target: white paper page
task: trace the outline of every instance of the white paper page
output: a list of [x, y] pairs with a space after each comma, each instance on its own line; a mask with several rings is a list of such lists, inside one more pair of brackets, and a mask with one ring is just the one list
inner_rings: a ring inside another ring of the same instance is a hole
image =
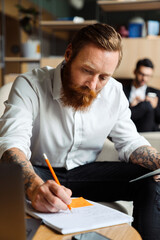
[[34, 214], [42, 219], [43, 219], [44, 223], [49, 226], [64, 234], [72, 233], [82, 231], [105, 227], [119, 224], [132, 222], [133, 220], [134, 219], [130, 216], [114, 209], [105, 206], [94, 202], [88, 201], [90, 202], [94, 204], [95, 205], [78, 208], [72, 208], [72, 213], [70, 210], [62, 211], [61, 211], [57, 213], [39, 213], [34, 211]]
[[160, 174], [160, 169], [157, 169], [157, 170], [150, 172], [139, 177], [131, 180], [129, 181], [132, 182], [145, 178], [159, 174]]

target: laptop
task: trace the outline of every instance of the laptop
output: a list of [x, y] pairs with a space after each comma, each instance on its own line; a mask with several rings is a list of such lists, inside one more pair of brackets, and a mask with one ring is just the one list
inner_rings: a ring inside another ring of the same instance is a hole
[[22, 171], [21, 167], [17, 164], [10, 164], [12, 163], [5, 164], [1, 163], [0, 166], [0, 239], [7, 240], [27, 240], [32, 239], [33, 236], [41, 223], [39, 219], [29, 219], [25, 220], [25, 206], [24, 187], [22, 175]]

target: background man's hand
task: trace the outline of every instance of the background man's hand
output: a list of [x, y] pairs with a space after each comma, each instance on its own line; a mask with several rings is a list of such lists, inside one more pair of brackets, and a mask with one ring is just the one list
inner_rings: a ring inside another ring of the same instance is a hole
[[41, 212], [57, 212], [60, 210], [66, 210], [68, 205], [71, 203], [71, 197], [72, 193], [71, 190], [63, 186], [58, 185], [54, 180], [49, 180], [47, 181], [38, 187], [36, 189], [31, 200], [32, 204], [33, 207], [37, 210]]
[[133, 107], [137, 105], [139, 103], [143, 101], [140, 97], [137, 96], [130, 104], [131, 107]]
[[158, 104], [158, 97], [156, 96], [157, 97], [152, 97], [146, 96], [146, 101], [149, 101], [154, 109], [155, 108], [156, 108]]

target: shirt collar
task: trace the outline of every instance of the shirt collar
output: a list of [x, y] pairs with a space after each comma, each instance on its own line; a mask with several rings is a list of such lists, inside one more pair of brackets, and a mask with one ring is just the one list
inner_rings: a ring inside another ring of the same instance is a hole
[[55, 69], [54, 73], [53, 82], [53, 99], [60, 99], [61, 97], [62, 82], [61, 79], [61, 71], [63, 64], [63, 62], [61, 62]]
[[146, 84], [138, 88], [135, 88], [134, 84], [133, 86], [132, 84], [132, 88], [135, 92], [136, 90], [143, 91], [145, 92], [147, 87], [147, 85]]

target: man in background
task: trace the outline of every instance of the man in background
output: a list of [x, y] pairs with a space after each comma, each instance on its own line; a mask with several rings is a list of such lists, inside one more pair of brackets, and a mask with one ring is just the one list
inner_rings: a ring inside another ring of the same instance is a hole
[[[138, 133], [134, 124], [130, 118], [130, 113], [128, 101], [119, 82], [112, 78], [113, 73], [120, 63], [122, 56], [121, 36], [110, 26], [106, 24], [96, 24], [87, 26], [78, 31], [65, 51], [65, 61], [58, 65], [55, 69], [48, 67], [34, 69], [30, 72], [20, 75], [15, 81], [11, 90], [6, 106], [5, 112], [0, 120], [0, 154], [1, 162], [16, 162], [22, 166], [26, 193], [34, 208], [42, 212], [54, 212], [67, 209], [67, 205], [71, 203], [71, 194], [76, 197], [80, 196], [95, 201], [105, 201], [126, 200], [134, 202], [134, 209], [133, 213], [134, 219], [133, 225], [142, 235], [143, 240], [160, 240], [160, 213], [159, 209], [160, 195], [160, 184], [157, 176], [130, 183], [130, 180], [149, 172], [160, 168], [160, 155], [157, 150], [150, 146], [147, 140]], [[114, 143], [119, 155], [120, 162], [95, 162], [107, 137], [111, 138]], [[61, 184], [61, 187], [55, 182], [43, 158], [43, 153], [46, 153], [52, 165]]]
[[148, 81], [152, 78], [154, 67], [153, 63], [150, 59], [144, 58], [146, 59], [139, 60], [136, 65], [136, 67], [134, 71], [135, 77], [130, 85], [124, 86], [124, 91], [129, 101], [131, 112], [131, 118], [135, 124], [138, 132], [158, 131], [160, 130], [159, 126], [160, 122], [160, 91], [157, 89], [148, 86]]

